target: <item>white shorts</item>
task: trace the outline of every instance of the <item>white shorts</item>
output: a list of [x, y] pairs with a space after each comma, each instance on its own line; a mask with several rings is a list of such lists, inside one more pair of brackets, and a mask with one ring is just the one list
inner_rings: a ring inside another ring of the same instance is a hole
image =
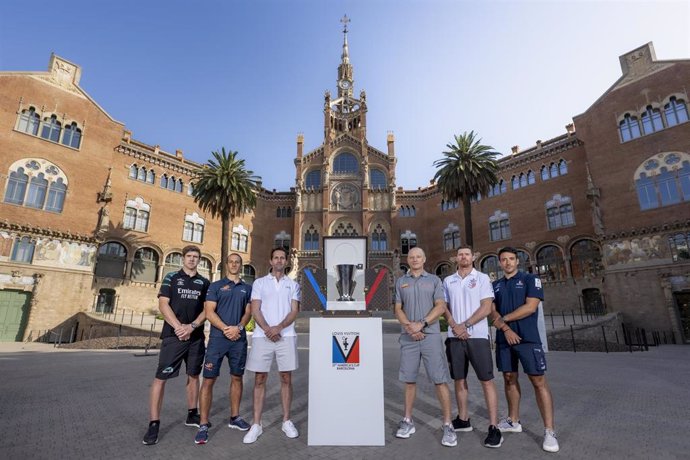
[[280, 372], [295, 371], [298, 367], [297, 336], [282, 337], [279, 341], [274, 342], [265, 337], [253, 337], [246, 364], [246, 369], [253, 372], [259, 372], [266, 373], [270, 371], [274, 355]]

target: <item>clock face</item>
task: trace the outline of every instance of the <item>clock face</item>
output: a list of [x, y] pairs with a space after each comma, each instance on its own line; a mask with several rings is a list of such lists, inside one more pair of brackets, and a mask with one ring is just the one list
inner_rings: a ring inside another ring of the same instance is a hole
[[349, 88], [351, 84], [350, 81], [346, 80], [341, 80], [339, 84], [342, 89], [347, 89]]

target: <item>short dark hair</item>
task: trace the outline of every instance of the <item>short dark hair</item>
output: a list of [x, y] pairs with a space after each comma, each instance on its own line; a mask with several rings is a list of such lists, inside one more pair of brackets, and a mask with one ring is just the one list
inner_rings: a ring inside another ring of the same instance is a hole
[[516, 257], [517, 259], [518, 255], [518, 250], [513, 247], [507, 246], [509, 247], [504, 247], [499, 250], [498, 254], [499, 260], [501, 255], [501, 254], [507, 252], [514, 254]]
[[270, 259], [272, 259], [274, 254], [276, 251], [280, 251], [284, 252], [286, 259], [288, 255], [288, 254], [287, 250], [283, 247], [275, 247], [277, 248], [273, 248], [270, 254]]
[[240, 263], [243, 264], [243, 260], [241, 255], [235, 252], [228, 254], [227, 258], [226, 259], [226, 263], [230, 261], [230, 257], [234, 255], [234, 256], [238, 256], [240, 260]]
[[187, 253], [192, 252], [197, 252], [201, 257], [201, 251], [199, 247], [194, 245], [186, 245], [182, 250], [182, 252], [183, 258]]
[[457, 248], [456, 253], [460, 250], [463, 249], [469, 249], [472, 254], [474, 252], [472, 247], [470, 245], [464, 244], [466, 245], [462, 245]]

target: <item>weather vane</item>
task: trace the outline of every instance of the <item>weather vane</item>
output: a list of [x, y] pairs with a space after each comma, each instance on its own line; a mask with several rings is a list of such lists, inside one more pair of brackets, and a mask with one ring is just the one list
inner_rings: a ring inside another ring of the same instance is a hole
[[346, 13], [340, 21], [340, 22], [344, 24], [343, 34], [347, 34], [348, 31], [347, 26], [348, 28], [348, 23], [352, 22], [351, 21], [347, 16]]

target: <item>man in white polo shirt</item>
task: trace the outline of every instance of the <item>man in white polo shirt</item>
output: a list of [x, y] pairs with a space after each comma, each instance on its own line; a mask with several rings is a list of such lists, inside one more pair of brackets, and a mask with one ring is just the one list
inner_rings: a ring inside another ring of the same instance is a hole
[[472, 431], [468, 413], [468, 389], [466, 379], [470, 362], [482, 386], [489, 415], [490, 423], [487, 436], [484, 442], [485, 447], [497, 448], [501, 446], [503, 439], [500, 431], [497, 427], [497, 393], [493, 379], [493, 362], [491, 353], [488, 323], [486, 317], [490, 314], [494, 294], [491, 282], [487, 275], [473, 268], [474, 256], [470, 246], [460, 246], [456, 256], [457, 272], [444, 279], [444, 291], [447, 304], [448, 334], [446, 349], [452, 379], [455, 381], [455, 391], [459, 414], [453, 422], [454, 431]]
[[252, 344], [247, 360], [246, 369], [255, 373], [253, 424], [243, 440], [245, 444], [254, 443], [262, 433], [261, 417], [264, 401], [266, 381], [275, 355], [281, 381], [281, 397], [283, 412], [282, 430], [288, 438], [296, 438], [299, 434], [290, 417], [290, 409], [292, 398], [292, 390], [291, 373], [298, 368], [297, 339], [294, 322], [298, 313], [301, 296], [299, 284], [286, 276], [287, 252], [282, 248], [276, 248], [271, 251], [270, 263], [272, 270], [267, 276], [257, 279], [252, 285], [251, 310], [257, 327], [252, 338]]

